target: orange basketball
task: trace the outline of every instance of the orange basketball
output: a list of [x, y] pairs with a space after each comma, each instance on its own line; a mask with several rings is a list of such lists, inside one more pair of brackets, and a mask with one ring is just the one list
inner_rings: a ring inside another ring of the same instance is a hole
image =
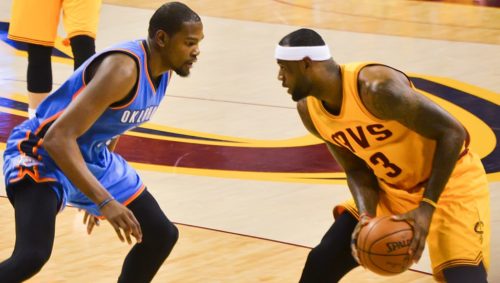
[[408, 253], [410, 244], [413, 237], [413, 228], [408, 222], [391, 220], [391, 216], [375, 217], [360, 230], [357, 241], [357, 249], [358, 255], [361, 265], [378, 274], [383, 275], [395, 275], [403, 272], [409, 268], [412, 263], [410, 255]]

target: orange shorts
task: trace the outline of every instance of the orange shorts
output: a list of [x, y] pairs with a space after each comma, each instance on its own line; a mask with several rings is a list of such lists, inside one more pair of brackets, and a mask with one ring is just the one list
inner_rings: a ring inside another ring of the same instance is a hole
[[[439, 199], [437, 208], [434, 213], [427, 240], [433, 273], [436, 280], [444, 281], [442, 271], [447, 268], [462, 265], [477, 265], [482, 261], [488, 271], [490, 259], [490, 239], [491, 235], [490, 212], [490, 200], [488, 183], [484, 169], [478, 156], [470, 152], [458, 161], [450, 179]], [[400, 214], [416, 208], [421, 200], [424, 188], [412, 193], [392, 188], [380, 182], [381, 191], [379, 195], [379, 203], [377, 209], [377, 216], [396, 214]], [[334, 215], [339, 215], [342, 211], [347, 210], [359, 219], [359, 215], [353, 199], [352, 199], [334, 208]]]
[[61, 12], [62, 11], [63, 24], [68, 38], [78, 35], [87, 35], [95, 38], [96, 36], [101, 4], [101, 0], [14, 0], [12, 6], [11, 17], [8, 38], [17, 41], [42, 45], [47, 46], [54, 46]]

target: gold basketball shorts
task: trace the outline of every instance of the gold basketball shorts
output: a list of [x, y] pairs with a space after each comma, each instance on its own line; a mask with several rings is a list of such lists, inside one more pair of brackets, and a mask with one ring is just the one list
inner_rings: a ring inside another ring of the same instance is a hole
[[[469, 152], [459, 160], [445, 188], [438, 201], [438, 206], [433, 215], [427, 241], [434, 276], [437, 281], [444, 281], [442, 269], [463, 265], [477, 265], [482, 261], [488, 271], [490, 259], [490, 239], [491, 235], [490, 218], [490, 200], [488, 183], [484, 169], [479, 157], [473, 153]], [[413, 192], [406, 191], [389, 187], [384, 182], [379, 182], [381, 190], [379, 194], [379, 203], [377, 207], [377, 216], [400, 214], [408, 211], [417, 208], [421, 200], [424, 189], [423, 187]], [[334, 217], [346, 210], [359, 219], [359, 215], [353, 198], [344, 203], [334, 207]]]
[[59, 21], [62, 12], [63, 25], [68, 38], [80, 35], [87, 35], [94, 38], [96, 37], [100, 9], [102, 0], [13, 0], [10, 25], [8, 34], [8, 38], [17, 41], [42, 45], [47, 46], [54, 46], [54, 42], [56, 38]]

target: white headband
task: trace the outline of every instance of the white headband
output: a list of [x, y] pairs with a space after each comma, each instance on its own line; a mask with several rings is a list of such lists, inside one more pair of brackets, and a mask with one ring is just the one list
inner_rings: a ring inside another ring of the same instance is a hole
[[322, 61], [327, 60], [331, 58], [329, 47], [327, 45], [317, 46], [300, 46], [296, 47], [284, 46], [277, 45], [275, 51], [275, 58], [277, 59], [289, 61], [299, 61], [307, 57], [314, 61]]

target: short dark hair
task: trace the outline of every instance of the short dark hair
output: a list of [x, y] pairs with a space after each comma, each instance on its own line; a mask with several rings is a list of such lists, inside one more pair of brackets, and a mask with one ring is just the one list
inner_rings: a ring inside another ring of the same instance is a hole
[[279, 43], [280, 46], [291, 46], [295, 47], [300, 46], [321, 46], [326, 44], [319, 34], [313, 30], [305, 28], [301, 28], [283, 37]]
[[158, 30], [162, 30], [171, 36], [181, 30], [183, 24], [187, 22], [201, 22], [199, 15], [184, 4], [179, 2], [170, 2], [164, 4], [159, 8], [155, 12], [151, 18], [149, 23], [148, 34], [150, 38], [153, 38], [155, 34]]

